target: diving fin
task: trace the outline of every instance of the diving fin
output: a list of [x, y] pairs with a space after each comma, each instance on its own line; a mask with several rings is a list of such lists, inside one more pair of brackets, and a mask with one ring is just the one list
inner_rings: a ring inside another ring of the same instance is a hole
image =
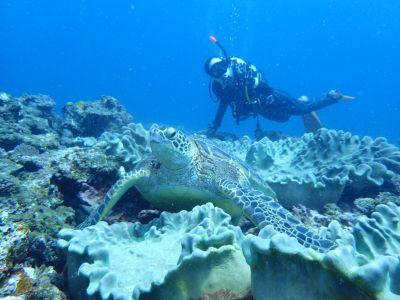
[[343, 94], [341, 99], [344, 100], [353, 100], [356, 98], [354, 96], [344, 95]]
[[320, 119], [316, 113], [316, 112], [313, 111], [309, 113], [302, 116], [303, 118], [303, 122], [305, 129], [306, 132], [314, 132], [323, 127], [323, 125]]

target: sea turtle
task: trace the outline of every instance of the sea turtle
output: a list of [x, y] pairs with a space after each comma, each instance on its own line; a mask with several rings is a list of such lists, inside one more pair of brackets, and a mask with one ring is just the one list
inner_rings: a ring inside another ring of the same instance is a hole
[[255, 173], [237, 158], [227, 154], [217, 147], [206, 140], [188, 136], [181, 131], [171, 127], [164, 127], [153, 125], [150, 131], [150, 144], [152, 155], [139, 162], [135, 170], [129, 172], [114, 184], [105, 197], [103, 202], [89, 218], [78, 227], [82, 228], [94, 224], [103, 218], [124, 194], [129, 189], [133, 186], [151, 203], [160, 209], [173, 211], [192, 208], [196, 205], [211, 202], [215, 205], [222, 208], [234, 218], [244, 216], [251, 220], [255, 225], [261, 228], [267, 225], [273, 225], [274, 229], [294, 237], [303, 245], [322, 252], [327, 251], [335, 247], [335, 243], [321, 237], [315, 232], [305, 226], [275, 200], [275, 194], [267, 184]]

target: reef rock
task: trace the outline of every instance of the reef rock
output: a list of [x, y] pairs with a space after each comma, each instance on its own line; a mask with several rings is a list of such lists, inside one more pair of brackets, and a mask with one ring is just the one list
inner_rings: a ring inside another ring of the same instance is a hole
[[[19, 244], [23, 241], [27, 240], [29, 234], [29, 230], [26, 225], [22, 223], [18, 224], [14, 224], [8, 220], [9, 216], [9, 212], [1, 210], [0, 213], [0, 282], [4, 281], [14, 266], [18, 263], [23, 259], [17, 255], [14, 255], [14, 247], [21, 247]], [[28, 249], [25, 247], [25, 251]], [[25, 252], [25, 256], [27, 255]]]
[[24, 95], [18, 98], [9, 97], [7, 101], [0, 101], [0, 147], [8, 151], [13, 149], [20, 144], [25, 144], [33, 146], [42, 152], [48, 149], [56, 149], [59, 145], [59, 136], [58, 132], [60, 127], [60, 122], [56, 115], [51, 111], [56, 104], [50, 97], [43, 95]]
[[369, 137], [362, 137], [341, 131], [322, 129], [317, 132], [305, 134], [302, 138], [289, 138], [273, 142], [268, 139], [253, 143], [246, 156], [246, 161], [257, 169], [277, 194], [278, 198], [283, 205], [289, 208], [298, 204], [302, 204], [312, 208], [321, 209], [326, 203], [336, 203], [340, 198], [345, 188], [356, 196], [368, 189], [375, 189], [385, 185], [392, 184], [392, 178], [400, 172], [400, 150], [387, 142], [384, 138], [373, 139]]
[[198, 299], [206, 295], [222, 293], [228, 291], [239, 298], [247, 295], [250, 288], [250, 271], [241, 252], [240, 245], [244, 237], [239, 228], [229, 224], [231, 217], [210, 203], [203, 206], [195, 207], [191, 212], [183, 211], [179, 213], [162, 213], [160, 217], [145, 225], [138, 223], [116, 223], [110, 226], [103, 222], [82, 230], [63, 229], [59, 234], [59, 244], [67, 253], [68, 280], [69, 290], [74, 299], [88, 299], [94, 297], [101, 299], [143, 299]]
[[118, 131], [122, 126], [126, 125], [132, 121], [132, 117], [120, 103], [115, 98], [107, 96], [103, 96], [99, 101], [89, 102], [80, 101], [76, 103], [68, 102], [63, 108], [64, 120], [62, 125], [63, 129], [63, 143], [68, 144], [72, 142], [71, 139], [75, 137], [98, 137], [105, 131]]
[[52, 267], [43, 267], [39, 268], [25, 267], [21, 267], [10, 275], [7, 279], [0, 284], [0, 296], [5, 296], [0, 299], [18, 300], [37, 299], [66, 300], [67, 298], [65, 294], [52, 284], [52, 281], [57, 275], [55, 271]]
[[[63, 262], [60, 249], [56, 245], [56, 235], [59, 230], [80, 221], [87, 212], [103, 198], [104, 191], [117, 179], [121, 161], [119, 157], [106, 154], [106, 143], [90, 136], [82, 137], [71, 135], [75, 147], [66, 147], [60, 144], [62, 122], [53, 112], [55, 103], [50, 97], [42, 95], [26, 95], [16, 98], [4, 93], [0, 93], [0, 297], [15, 297], [23, 299], [66, 299], [65, 295], [46, 279], [47, 269], [43, 266], [53, 266], [61, 272]], [[104, 112], [109, 109], [110, 118], [113, 118], [106, 129], [113, 130], [121, 130], [124, 124], [130, 123], [130, 116], [111, 99], [103, 99], [100, 104]], [[90, 108], [82, 108], [82, 114], [91, 115]], [[97, 105], [84, 104], [92, 108]], [[76, 117], [88, 126], [83, 119]]]
[[325, 229], [321, 233], [337, 241], [339, 245], [336, 249], [324, 254], [302, 246], [293, 238], [276, 232], [270, 227], [263, 229], [258, 237], [251, 235], [247, 236], [242, 246], [247, 261], [251, 267], [252, 277], [252, 290], [254, 299], [277, 299], [281, 300], [292, 299], [339, 299], [372, 299], [391, 300], [400, 299], [400, 208], [391, 202], [386, 205], [378, 205], [371, 218], [361, 217], [351, 231], [344, 230], [335, 220]]

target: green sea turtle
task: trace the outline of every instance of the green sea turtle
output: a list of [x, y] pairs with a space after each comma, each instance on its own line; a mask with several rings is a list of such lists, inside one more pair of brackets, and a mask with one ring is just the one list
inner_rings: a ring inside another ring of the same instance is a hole
[[134, 170], [128, 173], [111, 187], [106, 195], [103, 202], [97, 209], [79, 228], [83, 228], [96, 223], [104, 217], [129, 188], [135, 186], [145, 199], [160, 209], [174, 211], [185, 209], [190, 209], [197, 205], [209, 202], [222, 208], [234, 218], [244, 216], [251, 220], [256, 226], [262, 228], [268, 225], [273, 225], [274, 229], [294, 237], [303, 245], [324, 252], [336, 247], [334, 242], [320, 237], [317, 233], [306, 227], [274, 199], [275, 194], [266, 183], [239, 160], [229, 155], [205, 140], [189, 137], [182, 132], [171, 127], [161, 127], [154, 125], [150, 131], [150, 144], [153, 154], [140, 162]]

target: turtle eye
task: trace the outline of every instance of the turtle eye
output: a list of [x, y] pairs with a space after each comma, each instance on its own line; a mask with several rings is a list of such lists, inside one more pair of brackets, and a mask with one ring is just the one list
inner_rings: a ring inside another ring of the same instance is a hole
[[172, 139], [176, 136], [177, 132], [174, 128], [169, 127], [166, 131], [165, 134], [167, 138]]

